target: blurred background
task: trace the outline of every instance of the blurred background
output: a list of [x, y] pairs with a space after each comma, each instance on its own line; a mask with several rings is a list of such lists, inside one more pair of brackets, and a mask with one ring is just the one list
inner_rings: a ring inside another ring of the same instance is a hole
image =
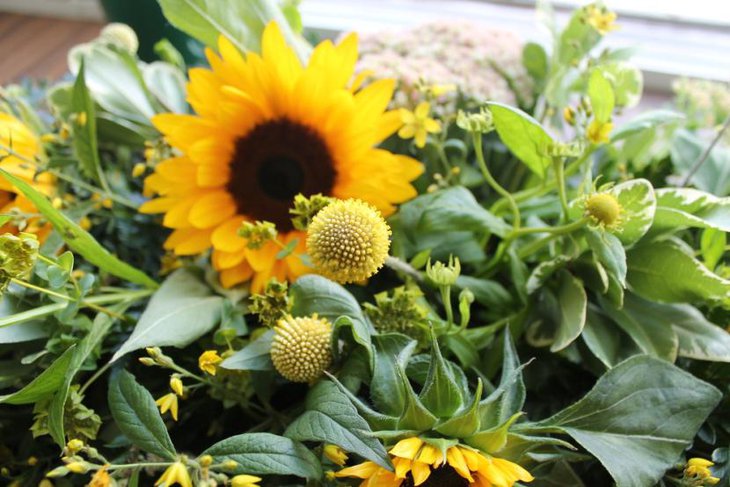
[[[150, 60], [153, 56], [152, 45], [163, 36], [170, 39], [192, 64], [200, 52], [200, 47], [165, 23], [155, 0], [0, 0], [0, 85], [19, 81], [25, 77], [55, 79], [66, 73], [66, 53], [71, 46], [93, 39], [107, 20], [123, 22], [133, 25], [141, 40], [140, 57]], [[703, 78], [720, 81], [730, 81], [730, 2], [724, 0], [607, 0], [606, 5], [617, 12], [620, 29], [607, 38], [609, 46], [637, 48], [633, 59], [645, 74], [645, 103], [655, 103], [670, 94], [672, 82], [679, 77]], [[539, 21], [535, 0], [302, 0], [300, 7], [305, 27], [320, 34], [332, 35], [344, 30], [368, 32], [409, 27], [433, 20], [469, 20], [483, 25], [512, 31], [524, 40], [548, 44], [549, 32]], [[577, 0], [552, 1], [559, 22], [565, 21], [573, 8], [585, 3]]]

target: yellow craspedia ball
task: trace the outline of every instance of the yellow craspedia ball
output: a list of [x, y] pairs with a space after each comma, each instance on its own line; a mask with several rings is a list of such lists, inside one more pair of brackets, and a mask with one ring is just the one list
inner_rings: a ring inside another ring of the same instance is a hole
[[277, 371], [284, 377], [290, 381], [308, 383], [320, 377], [324, 371], [330, 364], [332, 359], [330, 343], [332, 335], [332, 325], [325, 319], [321, 319], [315, 315], [311, 317], [288, 317], [280, 320], [274, 328], [274, 336], [270, 352], [273, 364]]
[[353, 199], [335, 201], [316, 214], [308, 228], [307, 247], [309, 255], [318, 272], [324, 276], [340, 283], [359, 282], [370, 277], [380, 269], [388, 256], [390, 228], [377, 210], [365, 202]]
[[615, 196], [609, 193], [597, 193], [588, 197], [585, 202], [585, 214], [591, 218], [596, 224], [608, 227], [616, 227], [620, 222], [622, 209], [620, 204]]

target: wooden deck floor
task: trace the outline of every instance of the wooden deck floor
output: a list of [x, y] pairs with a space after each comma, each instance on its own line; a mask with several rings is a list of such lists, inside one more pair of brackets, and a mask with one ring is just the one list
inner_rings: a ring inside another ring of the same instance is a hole
[[63, 75], [67, 71], [66, 60], [67, 51], [73, 46], [95, 38], [102, 27], [102, 23], [21, 15], [12, 13], [0, 12], [0, 85], [16, 82], [25, 77], [55, 79]]

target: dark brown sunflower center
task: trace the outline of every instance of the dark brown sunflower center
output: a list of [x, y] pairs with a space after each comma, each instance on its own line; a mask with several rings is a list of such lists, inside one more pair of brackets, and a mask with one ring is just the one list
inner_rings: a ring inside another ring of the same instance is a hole
[[[433, 470], [432, 471], [425, 483], [420, 484], [420, 487], [469, 487], [469, 481], [458, 474], [455, 469], [448, 465], [446, 465]], [[401, 485], [401, 487], [414, 487], [414, 482], [410, 472]]]
[[293, 229], [288, 211], [296, 194], [301, 193], [307, 196], [318, 193], [330, 195], [335, 179], [334, 161], [324, 140], [311, 128], [286, 119], [280, 119], [261, 124], [236, 141], [235, 150], [230, 166], [231, 176], [227, 188], [235, 200], [238, 212], [254, 219], [273, 222], [282, 233]]

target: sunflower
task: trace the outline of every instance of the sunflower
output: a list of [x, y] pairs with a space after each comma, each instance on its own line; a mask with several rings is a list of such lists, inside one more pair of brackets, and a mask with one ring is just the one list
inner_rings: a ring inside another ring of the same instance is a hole
[[[29, 127], [12, 115], [0, 112], [0, 168], [22, 179], [47, 196], [53, 195], [55, 188], [55, 178], [49, 173], [36, 173], [36, 166], [33, 162], [44, 155], [40, 139]], [[28, 233], [36, 234], [41, 242], [50, 232], [53, 227], [40, 217], [34, 204], [23, 195], [10, 183], [0, 176], [0, 215], [11, 215], [15, 217], [0, 227], [0, 234], [9, 233], [16, 234], [21, 230]]]
[[[386, 109], [394, 92], [394, 80], [377, 80], [362, 88], [362, 77], [353, 78], [358, 53], [356, 36], [352, 33], [335, 46], [330, 40], [317, 45], [306, 67], [301, 64], [274, 22], [268, 25], [263, 34], [261, 56], [248, 52], [244, 58], [226, 38], [219, 38], [219, 54], [206, 50], [211, 68], [192, 68], [186, 94], [195, 114], [159, 114], [152, 121], [176, 150], [176, 156], [161, 162], [145, 182], [146, 193], [159, 196], [141, 206], [142, 213], [165, 213], [163, 225], [174, 229], [164, 246], [179, 255], [195, 255], [213, 247], [212, 262], [226, 288], [251, 279], [252, 291], [259, 292], [271, 277], [288, 281], [313, 270], [302, 261], [306, 236], [294, 228], [288, 211], [296, 194], [308, 196], [319, 193], [343, 199], [356, 198], [370, 203], [387, 217], [397, 205], [417, 195], [410, 183], [423, 172], [421, 164], [410, 158], [375, 147], [402, 126], [400, 111]], [[243, 221], [269, 221], [276, 225], [280, 237], [258, 249], [251, 249], [237, 232]], [[276, 258], [283, 245], [295, 247], [286, 257]]]
[[336, 477], [354, 477], [364, 479], [360, 487], [409, 487], [413, 486], [432, 487], [464, 487], [472, 485], [479, 487], [512, 487], [516, 481], [530, 482], [534, 477], [518, 464], [502, 459], [486, 455], [475, 449], [459, 444], [447, 447], [445, 458], [441, 449], [416, 436], [400, 440], [390, 451], [394, 468], [393, 473], [369, 461], [343, 469], [336, 473]]

